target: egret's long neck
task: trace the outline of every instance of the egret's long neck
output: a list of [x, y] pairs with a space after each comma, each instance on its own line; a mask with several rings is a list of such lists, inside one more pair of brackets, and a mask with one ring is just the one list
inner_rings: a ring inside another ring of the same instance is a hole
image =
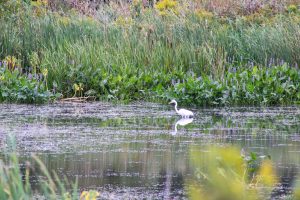
[[178, 114], [177, 103], [177, 101], [175, 104], [175, 110]]

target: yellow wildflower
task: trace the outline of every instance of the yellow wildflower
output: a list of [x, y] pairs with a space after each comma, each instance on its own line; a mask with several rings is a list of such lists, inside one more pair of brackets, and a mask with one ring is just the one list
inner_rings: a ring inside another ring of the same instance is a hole
[[82, 83], [76, 84], [76, 82], [73, 86], [74, 92], [74, 96], [78, 95], [77, 94], [78, 91], [81, 97], [83, 94], [84, 85]]
[[161, 1], [157, 3], [156, 3], [155, 7], [159, 12], [160, 15], [165, 15], [169, 12], [177, 14], [178, 13], [177, 2], [173, 0], [163, 0]]
[[264, 161], [262, 164], [258, 174], [259, 181], [264, 185], [270, 187], [274, 186], [277, 182], [277, 180], [274, 169], [273, 168], [271, 161], [267, 160], [269, 161]]
[[170, 9], [174, 9], [176, 7], [177, 3], [176, 1], [172, 0], [163, 0], [159, 2], [155, 5], [155, 8], [161, 11]]
[[91, 191], [83, 191], [80, 196], [80, 200], [96, 200], [96, 198], [100, 195], [99, 192], [98, 192], [94, 190], [89, 190]]
[[16, 57], [12, 56], [7, 56], [6, 58], [5, 56], [4, 62], [6, 63], [9, 70], [14, 70], [17, 65], [20, 65], [20, 62]]
[[48, 74], [48, 70], [49, 69], [46, 68], [42, 69], [42, 73], [45, 78]]
[[73, 86], [75, 93], [78, 91], [79, 91], [79, 85], [75, 83]]
[[83, 91], [83, 84], [81, 83], [80, 82], [78, 86], [79, 88], [78, 87], [79, 91]]

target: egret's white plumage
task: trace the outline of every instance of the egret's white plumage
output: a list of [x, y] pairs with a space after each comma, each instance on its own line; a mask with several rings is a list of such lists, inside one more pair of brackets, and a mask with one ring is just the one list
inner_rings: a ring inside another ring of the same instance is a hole
[[178, 125], [183, 126], [187, 126], [185, 125], [189, 124], [193, 122], [193, 118], [183, 118], [179, 120], [175, 123], [175, 132], [177, 132], [177, 127]]
[[177, 107], [177, 103], [176, 100], [173, 100], [169, 103], [171, 104], [175, 104], [175, 111], [183, 118], [187, 118], [192, 117], [194, 116], [193, 112], [190, 111], [185, 109], [179, 109], [178, 111]]
[[184, 126], [193, 122], [193, 118], [182, 118], [176, 122], [174, 126], [174, 131], [170, 133], [173, 135], [176, 135], [178, 130], [177, 128], [178, 124], [180, 126]]

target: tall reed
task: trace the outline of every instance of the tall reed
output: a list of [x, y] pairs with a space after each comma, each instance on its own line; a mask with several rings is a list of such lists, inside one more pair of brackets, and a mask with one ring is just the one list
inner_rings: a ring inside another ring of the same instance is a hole
[[[24, 71], [33, 66], [31, 59], [32, 55], [38, 55], [37, 70], [48, 69], [47, 83], [50, 88], [60, 92], [67, 96], [74, 96], [74, 84], [82, 83], [85, 92], [95, 93], [99, 96], [103, 95], [109, 95], [118, 99], [125, 99], [131, 96], [130, 90], [137, 93], [151, 89], [155, 86], [160, 85], [167, 88], [172, 86], [172, 79], [181, 79], [184, 74], [193, 74], [197, 77], [204, 75], [212, 76], [216, 80], [223, 80], [231, 67], [245, 68], [253, 66], [272, 66], [287, 63], [293, 67], [299, 65], [300, 40], [300, 26], [297, 22], [300, 18], [299, 14], [279, 14], [270, 17], [260, 16], [254, 19], [247, 17], [225, 18], [197, 12], [187, 12], [183, 15], [171, 13], [166, 16], [160, 16], [155, 9], [147, 9], [137, 17], [134, 15], [124, 16], [107, 9], [103, 15], [107, 17], [109, 13], [112, 17], [105, 21], [77, 14], [70, 14], [61, 15], [55, 12], [47, 11], [47, 14], [39, 16], [34, 15], [34, 9], [29, 7], [17, 16], [10, 18], [2, 18], [0, 25], [1, 30], [0, 37], [1, 50], [0, 58], [10, 55], [14, 55], [21, 60]], [[114, 95], [124, 82], [129, 83], [121, 94]]]

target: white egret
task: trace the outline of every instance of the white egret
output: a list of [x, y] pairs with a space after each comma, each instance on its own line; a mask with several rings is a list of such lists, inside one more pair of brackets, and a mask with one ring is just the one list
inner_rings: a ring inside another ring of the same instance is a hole
[[182, 109], [178, 110], [177, 108], [177, 104], [176, 100], [172, 100], [169, 104], [175, 104], [175, 111], [183, 118], [187, 118], [192, 117], [194, 116], [193, 112], [189, 111], [190, 110]]

